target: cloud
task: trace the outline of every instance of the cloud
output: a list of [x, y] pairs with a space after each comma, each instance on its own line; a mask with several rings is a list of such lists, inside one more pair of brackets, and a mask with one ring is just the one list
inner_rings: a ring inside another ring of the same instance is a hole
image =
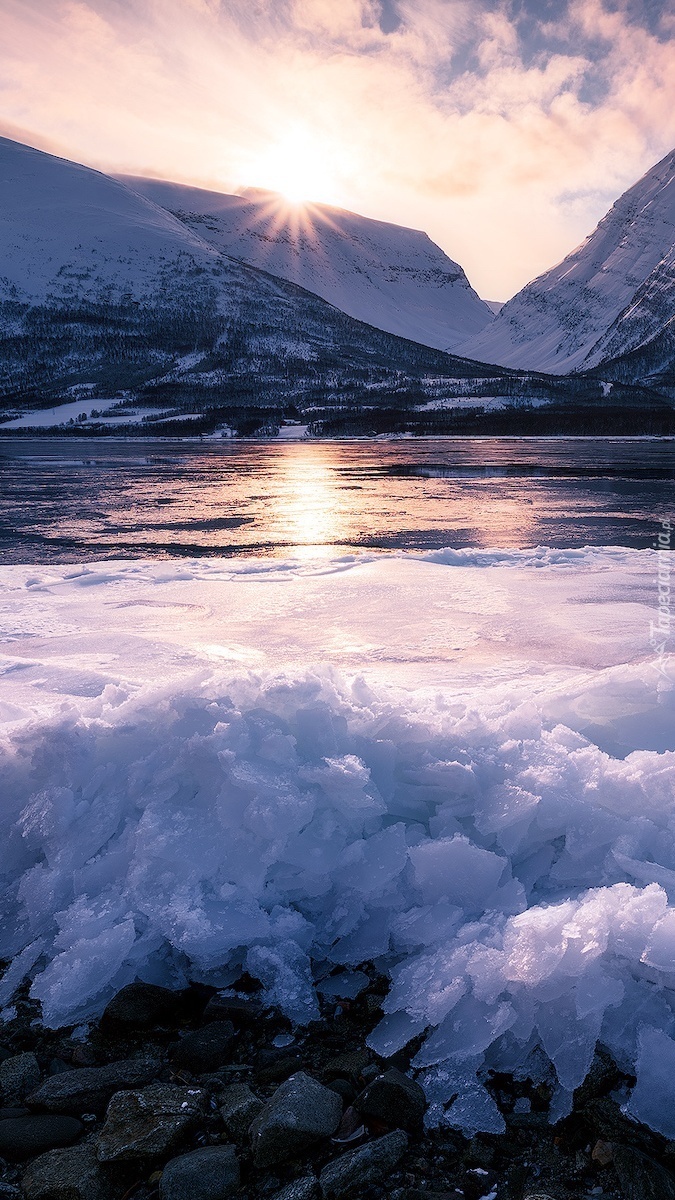
[[5, 128], [25, 131], [25, 140], [106, 169], [152, 173], [227, 189], [249, 183], [272, 187], [282, 159], [322, 199], [378, 217], [425, 228], [465, 269], [484, 295], [501, 299], [559, 258], [584, 237], [614, 197], [675, 143], [674, 14], [667, 8], [623, 0], [385, 0], [289, 0], [0, 0], [0, 116]]

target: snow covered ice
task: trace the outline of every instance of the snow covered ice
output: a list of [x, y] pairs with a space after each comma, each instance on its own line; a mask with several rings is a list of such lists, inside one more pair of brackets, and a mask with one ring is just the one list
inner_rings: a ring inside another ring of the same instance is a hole
[[295, 1023], [317, 1016], [317, 989], [330, 996], [337, 969], [354, 996], [364, 986], [360, 966], [372, 959], [392, 980], [383, 1019], [370, 1036], [371, 1047], [387, 1056], [426, 1030], [415, 1064], [430, 1101], [429, 1119], [473, 1132], [503, 1130], [503, 1119], [484, 1082], [490, 1069], [540, 1080], [556, 1075], [551, 1120], [567, 1113], [599, 1039], [638, 1082], [626, 1104], [628, 1114], [675, 1138], [675, 695], [671, 678], [657, 668], [647, 639], [655, 605], [655, 553], [618, 550], [459, 551], [317, 559], [99, 563], [90, 566], [0, 567], [0, 718], [4, 911], [0, 957], [13, 960], [0, 985], [3, 1006], [27, 974], [50, 1027], [79, 1022], [99, 1013], [111, 994], [135, 977], [178, 988], [190, 977], [227, 987], [247, 968]]

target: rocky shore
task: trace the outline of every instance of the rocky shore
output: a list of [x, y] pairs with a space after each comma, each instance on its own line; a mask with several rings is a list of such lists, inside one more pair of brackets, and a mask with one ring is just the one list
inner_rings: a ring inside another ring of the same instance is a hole
[[532, 1200], [675, 1200], [675, 1145], [627, 1119], [620, 1110], [621, 1087], [629, 1083], [600, 1046], [586, 1083], [576, 1092], [573, 1114], [553, 1126], [548, 1119], [548, 1086], [499, 1076], [487, 1083], [506, 1120], [507, 1134], [464, 1137], [448, 1126], [425, 1130], [426, 1099], [409, 1065], [418, 1043], [385, 1061], [366, 1046], [367, 1035], [379, 1019], [387, 983], [370, 968], [370, 984], [357, 1000], [326, 1002], [321, 1019], [300, 1032], [260, 1002], [257, 981], [244, 976], [227, 994], [197, 985], [179, 993], [139, 982], [127, 986], [112, 999], [98, 1023], [73, 1029], [45, 1030], [34, 1003], [21, 998], [0, 1031], [0, 1200], [255, 1200]]

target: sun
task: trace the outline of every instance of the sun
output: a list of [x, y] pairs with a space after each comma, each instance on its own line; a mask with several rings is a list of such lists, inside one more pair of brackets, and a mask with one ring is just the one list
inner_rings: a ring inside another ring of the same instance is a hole
[[339, 188], [338, 173], [343, 156], [338, 148], [332, 147], [315, 132], [304, 126], [296, 126], [288, 129], [275, 143], [270, 144], [249, 162], [247, 169], [247, 184], [281, 194], [288, 203], [298, 207], [309, 202], [339, 203]]

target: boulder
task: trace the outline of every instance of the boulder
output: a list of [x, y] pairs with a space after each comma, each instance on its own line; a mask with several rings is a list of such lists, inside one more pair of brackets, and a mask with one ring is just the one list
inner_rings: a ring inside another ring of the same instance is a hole
[[252, 1124], [251, 1135], [255, 1166], [263, 1168], [294, 1158], [316, 1143], [331, 1136], [338, 1127], [342, 1111], [342, 1104], [339, 1096], [307, 1074], [301, 1072], [288, 1079], [278, 1088]]
[[319, 1200], [320, 1196], [320, 1190], [318, 1180], [313, 1176], [307, 1176], [294, 1181], [272, 1195], [268, 1200]]
[[234, 1139], [242, 1139], [246, 1137], [253, 1121], [259, 1114], [263, 1107], [263, 1103], [257, 1098], [247, 1084], [241, 1083], [229, 1085], [220, 1095], [220, 1113], [227, 1131]]
[[232, 1049], [235, 1038], [234, 1025], [229, 1021], [213, 1021], [201, 1028], [185, 1035], [181, 1040], [170, 1047], [170, 1058], [174, 1067], [185, 1070], [196, 1075], [210, 1073], [230, 1062]]
[[371, 1054], [366, 1050], [356, 1050], [333, 1056], [325, 1065], [323, 1069], [323, 1076], [327, 1081], [339, 1078], [344, 1078], [354, 1081], [360, 1079], [362, 1072], [368, 1068], [372, 1060]]
[[427, 1101], [422, 1087], [415, 1081], [396, 1069], [391, 1068], [371, 1081], [354, 1101], [354, 1107], [367, 1119], [374, 1119], [384, 1123], [392, 1128], [404, 1129], [412, 1133], [421, 1127], [427, 1106]]
[[264, 1009], [261, 1001], [254, 996], [241, 997], [233, 995], [215, 994], [208, 1002], [204, 1010], [203, 1017], [204, 1022], [220, 1021], [229, 1020], [237, 1027], [255, 1027], [264, 1015]]
[[0, 1065], [0, 1091], [4, 1105], [11, 1106], [21, 1103], [29, 1093], [37, 1087], [41, 1078], [41, 1072], [35, 1055], [31, 1053], [24, 1053], [6, 1058]]
[[113, 1096], [108, 1107], [105, 1122], [96, 1140], [96, 1153], [99, 1162], [147, 1162], [164, 1157], [176, 1148], [196, 1127], [204, 1107], [204, 1093], [197, 1089], [182, 1088], [159, 1084], [139, 1091], [122, 1091]]
[[12, 1161], [19, 1161], [40, 1155], [50, 1150], [70, 1145], [83, 1133], [84, 1125], [74, 1117], [54, 1115], [29, 1115], [12, 1119], [0, 1120], [0, 1157]]
[[362, 1190], [380, 1181], [396, 1166], [406, 1150], [408, 1142], [407, 1134], [401, 1130], [396, 1130], [347, 1153], [327, 1164], [320, 1176], [321, 1193], [324, 1200], [338, 1200], [338, 1198], [355, 1196]]
[[240, 1173], [236, 1154], [233, 1146], [222, 1145], [201, 1148], [171, 1160], [164, 1169], [159, 1186], [160, 1200], [227, 1200], [238, 1192]]
[[29, 1166], [22, 1179], [23, 1193], [27, 1200], [119, 1200], [120, 1188], [114, 1188], [108, 1175], [100, 1166], [91, 1145], [86, 1145], [53, 1150], [35, 1159]]
[[175, 991], [140, 981], [135, 981], [122, 988], [109, 1002], [105, 1009], [101, 1019], [101, 1026], [113, 1028], [120, 1031], [148, 1029], [158, 1025], [178, 1025], [184, 1020], [186, 1011], [185, 992]]
[[266, 1047], [258, 1053], [255, 1063], [255, 1079], [261, 1084], [276, 1083], [284, 1081], [299, 1071], [302, 1066], [302, 1059], [298, 1051], [284, 1047]]
[[675, 1200], [675, 1177], [655, 1160], [633, 1147], [626, 1145], [614, 1145], [612, 1159], [621, 1187], [621, 1192], [624, 1200]]
[[50, 1077], [26, 1097], [29, 1107], [60, 1113], [74, 1114], [89, 1113], [102, 1114], [113, 1094], [126, 1088], [138, 1088], [150, 1083], [158, 1074], [161, 1069], [161, 1062], [148, 1058], [123, 1060], [106, 1066], [77, 1069]]

